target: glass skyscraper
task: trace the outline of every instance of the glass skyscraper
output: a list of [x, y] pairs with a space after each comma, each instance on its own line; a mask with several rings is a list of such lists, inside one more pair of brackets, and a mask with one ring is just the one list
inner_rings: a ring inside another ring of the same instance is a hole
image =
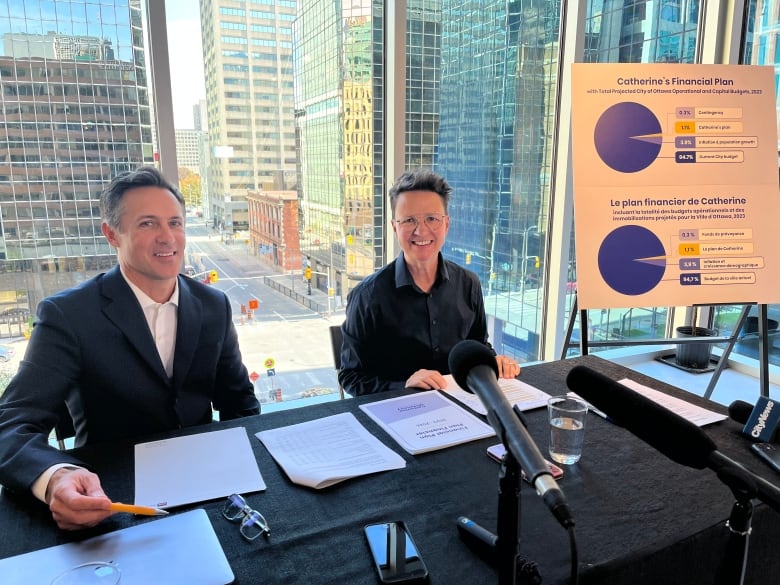
[[[100, 230], [99, 193], [115, 174], [154, 160], [141, 7], [139, 0], [104, 0], [97, 4], [72, 1], [9, 0], [0, 14], [0, 95], [0, 308], [33, 309], [41, 298], [72, 285], [115, 263], [115, 258]], [[9, 334], [0, 318], [0, 335]]]
[[435, 170], [447, 178], [454, 191], [450, 204], [451, 226], [443, 254], [477, 273], [488, 298], [487, 308], [498, 321], [492, 335], [529, 359], [535, 357], [538, 313], [524, 310], [523, 302], [496, 307], [497, 293], [519, 293], [524, 298], [538, 291], [540, 258], [547, 229], [552, 136], [548, 125], [554, 114], [557, 76], [556, 66], [559, 13], [558, 2], [462, 2], [447, 2], [442, 14], [441, 119]]
[[[325, 283], [314, 281], [320, 288], [329, 287], [335, 296], [344, 298], [354, 284], [386, 263], [387, 186], [383, 179], [385, 109], [383, 100], [385, 64], [383, 6], [375, 0], [363, 0], [342, 6], [327, 0], [302, 0], [294, 26], [295, 100], [299, 163], [299, 190], [301, 202], [301, 251], [309, 260], [315, 273], [326, 274]], [[438, 125], [438, 107], [441, 0], [413, 0], [408, 3], [406, 57], [406, 167], [432, 166]]]

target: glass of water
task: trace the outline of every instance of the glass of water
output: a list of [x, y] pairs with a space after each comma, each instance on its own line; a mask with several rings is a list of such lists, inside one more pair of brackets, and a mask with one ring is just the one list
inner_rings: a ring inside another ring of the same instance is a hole
[[550, 425], [550, 441], [549, 450], [550, 456], [555, 462], [568, 465], [578, 462], [581, 458], [586, 416], [588, 409], [587, 403], [577, 398], [566, 395], [552, 396], [548, 401], [548, 410]]

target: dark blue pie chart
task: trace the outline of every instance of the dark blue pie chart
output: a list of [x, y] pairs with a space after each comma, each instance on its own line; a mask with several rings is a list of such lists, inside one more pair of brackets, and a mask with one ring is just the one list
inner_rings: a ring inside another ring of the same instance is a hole
[[594, 142], [598, 155], [606, 165], [618, 172], [631, 173], [643, 170], [656, 160], [662, 145], [662, 128], [656, 116], [645, 106], [632, 102], [620, 102], [608, 108], [600, 117], [594, 129]]
[[622, 294], [635, 296], [648, 292], [658, 285], [664, 275], [666, 267], [666, 253], [662, 243], [655, 234], [646, 228], [634, 225], [626, 225], [618, 228], [609, 233], [600, 246], [598, 256], [598, 265], [601, 276], [610, 288]]

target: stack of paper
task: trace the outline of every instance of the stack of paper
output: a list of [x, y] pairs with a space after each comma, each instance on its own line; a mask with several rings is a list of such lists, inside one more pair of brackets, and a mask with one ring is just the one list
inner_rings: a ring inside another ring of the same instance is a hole
[[224, 497], [234, 493], [246, 493], [265, 490], [266, 486], [261, 475], [245, 427], [233, 428], [144, 443], [135, 445], [135, 503], [139, 505], [167, 508]]
[[495, 435], [491, 427], [436, 391], [426, 391], [391, 399], [360, 405], [360, 408], [396, 440], [401, 447], [411, 454], [416, 454], [439, 449]]
[[728, 416], [711, 411], [665, 393], [648, 387], [627, 378], [618, 381], [619, 383], [633, 390], [693, 423], [700, 427], [715, 422], [725, 420]]
[[[497, 381], [511, 406], [517, 405], [523, 411], [546, 406], [550, 395], [526, 383], [513, 378], [502, 378]], [[444, 375], [447, 382], [446, 392], [453, 397], [479, 414], [486, 415], [486, 409], [478, 396], [459, 387], [451, 375]]]
[[354, 477], [387, 470], [405, 468], [405, 460], [387, 447], [365, 429], [350, 412], [293, 425], [255, 433], [293, 483], [319, 489]]

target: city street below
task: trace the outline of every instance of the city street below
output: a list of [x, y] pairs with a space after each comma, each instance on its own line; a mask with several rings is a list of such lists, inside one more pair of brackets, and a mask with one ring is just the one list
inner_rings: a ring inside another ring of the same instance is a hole
[[[224, 243], [218, 234], [200, 219], [189, 217], [187, 228], [188, 240], [185, 265], [190, 277], [203, 280], [210, 271], [217, 271], [217, 282], [208, 285], [222, 290], [230, 299], [243, 360], [254, 383], [256, 395], [263, 405], [263, 412], [302, 406], [310, 403], [339, 399], [338, 383], [330, 344], [329, 325], [338, 325], [344, 320], [344, 309], [328, 303], [327, 292], [313, 288], [311, 295], [307, 295], [302, 273], [282, 275], [250, 252], [245, 242]], [[18, 335], [3, 338], [0, 347], [0, 375], [3, 389], [15, 373], [28, 345], [20, 327]], [[252, 299], [258, 304], [250, 317], [248, 308]], [[295, 300], [296, 298], [316, 308], [311, 308]]]
[[[296, 274], [281, 275], [271, 266], [252, 254], [247, 243], [233, 240], [229, 245], [223, 242], [219, 233], [198, 219], [188, 218], [188, 234], [187, 265], [195, 268], [194, 278], [204, 279], [205, 274], [213, 270], [217, 272], [218, 280], [210, 285], [223, 290], [230, 299], [244, 363], [255, 381], [256, 394], [265, 411], [301, 406], [307, 403], [339, 399], [337, 375], [334, 368], [328, 327], [340, 324], [344, 319], [344, 307], [336, 307], [333, 298], [329, 306], [327, 292], [315, 289], [308, 296], [302, 270]], [[250, 300], [257, 301], [257, 308], [249, 314]], [[298, 302], [296, 298], [316, 306], [315, 310]]]

